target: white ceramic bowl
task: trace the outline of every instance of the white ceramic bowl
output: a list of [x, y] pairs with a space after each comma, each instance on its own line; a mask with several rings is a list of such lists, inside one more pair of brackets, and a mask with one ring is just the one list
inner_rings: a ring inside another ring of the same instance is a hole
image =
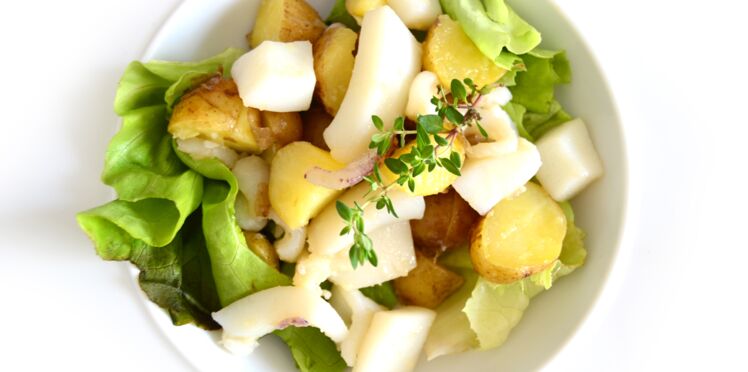
[[[443, 357], [427, 363], [423, 360], [418, 371], [496, 371], [522, 371], [539, 369], [556, 355], [588, 317], [604, 291], [617, 256], [624, 226], [628, 192], [627, 158], [621, 123], [605, 80], [581, 37], [551, 0], [524, 0], [511, 2], [515, 10], [542, 32], [544, 48], [566, 49], [573, 69], [573, 83], [559, 89], [559, 99], [570, 113], [585, 120], [605, 166], [606, 174], [573, 201], [579, 224], [588, 234], [586, 242], [589, 253], [586, 265], [557, 283], [552, 290], [535, 298], [521, 321], [501, 348], [483, 352], [471, 352]], [[143, 59], [194, 60], [211, 56], [230, 46], [246, 48], [244, 36], [251, 28], [260, 0], [213, 0], [209, 1], [187, 1], [180, 6], [164, 25], [151, 44]], [[143, 298], [156, 323], [184, 356], [200, 371], [296, 371], [286, 346], [273, 337], [266, 337], [259, 348], [247, 359], [231, 356], [217, 345], [218, 332], [207, 333], [191, 326], [175, 327], [161, 310]], [[323, 16], [329, 13], [333, 0], [311, 1]]]

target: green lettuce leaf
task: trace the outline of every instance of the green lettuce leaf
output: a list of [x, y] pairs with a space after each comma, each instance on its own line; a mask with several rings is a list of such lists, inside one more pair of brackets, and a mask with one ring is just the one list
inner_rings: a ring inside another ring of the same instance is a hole
[[141, 271], [138, 278], [140, 286], [152, 302], [167, 310], [175, 326], [193, 323], [205, 329], [217, 329], [221, 327], [212, 319], [211, 313], [217, 311], [221, 308], [218, 298], [205, 241], [200, 229], [201, 217], [197, 211], [187, 221], [179, 236], [168, 245], [161, 248], [155, 248], [140, 244], [129, 258]]
[[512, 93], [512, 101], [504, 107], [516, 125], [520, 135], [531, 141], [537, 140], [550, 130], [572, 118], [555, 98], [555, 87], [559, 84], [568, 84], [571, 80], [571, 71], [568, 59], [563, 51], [552, 51], [540, 49], [535, 49], [522, 57], [524, 62], [523, 68], [510, 71], [515, 72], [515, 76], [510, 81], [507, 77], [505, 82], [513, 83], [507, 85]]
[[290, 279], [269, 265], [249, 249], [243, 234], [236, 221], [234, 208], [239, 185], [232, 172], [222, 163], [215, 159], [196, 160], [175, 148], [175, 151], [185, 164], [206, 178], [204, 195], [202, 204], [203, 218], [203, 229], [213, 270], [216, 285], [222, 306], [226, 306], [241, 298], [261, 290], [282, 285], [290, 285]]
[[565, 52], [561, 51], [554, 52], [542, 50], [537, 50], [532, 53], [522, 56], [525, 69], [517, 73], [515, 80], [516, 84], [510, 88], [513, 102], [523, 105], [528, 111], [540, 113], [548, 113], [554, 100], [554, 89], [557, 84], [565, 84], [571, 82], [571, 73]]
[[508, 114], [510, 118], [515, 124], [519, 135], [524, 138], [530, 141], [534, 141], [532, 137], [525, 128], [523, 124], [523, 119], [526, 112], [526, 108], [518, 103], [510, 102], [501, 108]]
[[149, 299], [167, 311], [175, 325], [193, 324], [206, 329], [218, 329], [219, 325], [211, 318], [211, 313], [220, 309], [205, 243], [200, 228], [201, 215], [197, 211], [185, 222], [185, 228], [170, 243], [163, 247], [152, 247], [141, 240], [135, 239], [104, 218], [88, 220], [97, 232], [116, 244], [104, 244], [110, 250], [98, 252], [102, 257], [109, 260], [128, 260], [141, 270], [138, 279], [141, 288]]
[[398, 303], [397, 297], [393, 286], [391, 280], [377, 285], [359, 289], [363, 294], [377, 303], [389, 309], [393, 309]]
[[242, 233], [235, 221], [234, 204], [236, 193], [236, 186], [229, 187], [225, 183], [213, 181], [206, 181], [206, 188], [203, 203], [203, 228], [213, 269], [216, 285], [222, 306], [226, 306], [243, 297], [261, 290], [282, 285], [290, 285], [290, 279], [271, 267], [249, 249]]
[[499, 80], [498, 83], [506, 87], [510, 87], [516, 85], [516, 76], [517, 74], [520, 70], [517, 68], [511, 68], [513, 69], [507, 71]]
[[129, 256], [128, 250], [134, 240], [139, 240], [150, 246], [162, 247], [172, 241], [188, 215], [198, 207], [202, 194], [202, 178], [181, 163], [171, 149], [171, 137], [166, 131], [165, 109], [163, 105], [136, 109], [124, 115], [122, 127], [112, 140], [108, 147], [102, 181], [116, 190], [119, 199], [78, 214], [77, 219], [80, 226], [94, 242], [97, 252], [103, 259], [121, 259]]
[[473, 289], [470, 298], [466, 301], [463, 311], [469, 320], [470, 328], [475, 332], [480, 350], [497, 347], [503, 344], [513, 328], [519, 323], [525, 310], [533, 297], [545, 290], [550, 289], [553, 283], [561, 277], [567, 275], [583, 264], [586, 256], [586, 251], [583, 244], [584, 233], [575, 225], [573, 212], [569, 203], [560, 203], [567, 217], [567, 234], [564, 240], [561, 254], [558, 260], [548, 269], [516, 282], [509, 284], [494, 284], [482, 278], [478, 279]]
[[477, 282], [463, 310], [469, 320], [471, 329], [476, 333], [480, 349], [487, 349], [499, 346], [504, 342], [513, 328], [519, 323], [524, 311], [529, 304], [530, 296], [528, 286], [537, 286], [527, 278], [511, 284], [503, 285], [494, 284], [481, 277]]
[[182, 164], [172, 150], [171, 137], [167, 132], [168, 112], [167, 102], [174, 103], [198, 76], [209, 76], [221, 71], [228, 73], [233, 62], [242, 52], [237, 49], [229, 49], [217, 56], [198, 62], [173, 62], [157, 61], [145, 63], [135, 61], [129, 65], [120, 81], [115, 98], [115, 110], [123, 119], [122, 127], [109, 144], [107, 151], [102, 179], [104, 183], [113, 187], [117, 193], [118, 199], [107, 204], [78, 214], [77, 219], [82, 228], [93, 241], [100, 256], [105, 259], [121, 259], [129, 256], [128, 250], [135, 240], [141, 240], [149, 246], [163, 247], [172, 241], [189, 214], [197, 208], [202, 198], [202, 177]]
[[574, 213], [571, 204], [567, 201], [559, 203], [567, 219], [567, 232], [563, 242], [563, 247], [559, 259], [566, 266], [575, 268], [584, 264], [586, 258], [587, 252], [584, 245], [585, 234], [583, 230], [576, 225]]
[[168, 111], [175, 104], [184, 92], [207, 78], [217, 73], [221, 73], [228, 78], [230, 70], [235, 60], [245, 52], [240, 49], [230, 48], [217, 55], [201, 61], [195, 62], [152, 61], [144, 63], [137, 61], [130, 63], [121, 79], [115, 96], [114, 109], [117, 114], [123, 115], [138, 108], [165, 104]]
[[525, 21], [506, 4], [504, 0], [441, 0], [442, 9], [453, 19], [458, 21], [467, 35], [471, 39], [481, 52], [501, 67], [509, 70], [513, 67], [516, 56], [527, 53], [540, 44], [541, 36], [539, 32]]
[[351, 29], [357, 32], [360, 30], [360, 27], [356, 21], [353, 17], [347, 10], [345, 4], [346, 0], [336, 0], [336, 1], [330, 13], [325, 21], [328, 25], [334, 23], [341, 23]]
[[278, 335], [290, 348], [296, 364], [301, 372], [336, 372], [345, 370], [347, 366], [345, 362], [340, 355], [334, 342], [327, 337], [318, 329], [314, 327], [288, 327], [284, 329], [275, 331], [274, 334]]
[[553, 100], [549, 110], [547, 113], [540, 113], [528, 111], [525, 114], [523, 118], [523, 127], [532, 138], [538, 139], [552, 129], [572, 119], [571, 115], [566, 112], [558, 101]]

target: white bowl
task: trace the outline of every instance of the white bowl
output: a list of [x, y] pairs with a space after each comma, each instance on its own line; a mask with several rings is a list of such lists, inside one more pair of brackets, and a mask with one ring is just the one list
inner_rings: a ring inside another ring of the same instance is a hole
[[[550, 292], [541, 294], [533, 300], [520, 324], [514, 329], [505, 345], [500, 348], [483, 352], [471, 352], [443, 357], [419, 364], [418, 371], [493, 370], [519, 371], [539, 369], [557, 354], [588, 317], [604, 291], [617, 257], [624, 226], [629, 188], [626, 150], [622, 128], [613, 100], [601, 72], [584, 42], [551, 0], [524, 0], [512, 2], [514, 9], [542, 32], [544, 48], [566, 48], [573, 70], [573, 83], [559, 89], [559, 99], [570, 113], [585, 120], [605, 166], [606, 174], [573, 201], [579, 224], [588, 234], [586, 242], [589, 253], [586, 265], [557, 283]], [[244, 36], [251, 27], [260, 0], [214, 0], [210, 1], [187, 1], [180, 6], [164, 25], [151, 44], [143, 59], [194, 60], [211, 56], [231, 46], [246, 48]], [[157, 324], [183, 355], [199, 370], [244, 371], [296, 371], [286, 346], [273, 337], [264, 337], [259, 348], [248, 358], [233, 357], [216, 344], [219, 333], [203, 331], [191, 326], [175, 327], [161, 310], [142, 297]], [[323, 16], [328, 14], [334, 0], [311, 1]]]

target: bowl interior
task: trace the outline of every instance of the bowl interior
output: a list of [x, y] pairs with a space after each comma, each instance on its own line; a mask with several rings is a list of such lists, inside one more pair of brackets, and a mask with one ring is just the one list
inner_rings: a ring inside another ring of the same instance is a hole
[[[536, 297], [520, 323], [514, 330], [505, 345], [498, 349], [481, 352], [472, 352], [443, 357], [427, 363], [423, 361], [419, 364], [418, 371], [486, 370], [501, 366], [502, 370], [532, 370], [540, 368], [554, 356], [579, 327], [590, 312], [603, 289], [617, 253], [623, 225], [627, 193], [627, 166], [621, 124], [604, 78], [584, 42], [551, 0], [524, 0], [510, 2], [516, 11], [543, 33], [543, 47], [551, 49], [566, 49], [574, 74], [572, 83], [559, 89], [559, 99], [571, 114], [584, 118], [605, 166], [606, 174], [574, 200], [578, 223], [587, 233], [588, 260], [585, 266], [557, 283], [552, 290]], [[194, 60], [211, 56], [230, 46], [246, 48], [244, 36], [250, 29], [260, 0], [214, 0], [210, 1], [187, 1], [170, 17], [151, 44], [143, 59]], [[250, 370], [295, 370], [290, 354], [282, 343], [273, 337], [264, 338], [260, 347], [248, 358], [233, 357], [217, 345], [218, 332], [207, 333], [194, 327], [174, 327], [162, 311], [143, 297], [157, 324], [176, 347], [199, 370], [245, 371]], [[312, 4], [325, 16], [334, 4], [331, 0], [311, 0]]]

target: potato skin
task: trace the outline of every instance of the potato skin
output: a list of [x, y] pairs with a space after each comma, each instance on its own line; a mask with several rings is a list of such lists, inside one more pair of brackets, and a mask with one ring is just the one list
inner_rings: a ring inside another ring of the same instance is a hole
[[546, 268], [549, 265], [528, 266], [520, 268], [510, 268], [497, 266], [488, 261], [486, 254], [485, 247], [481, 242], [485, 233], [483, 226], [485, 219], [484, 217], [475, 227], [472, 231], [470, 249], [470, 255], [474, 270], [481, 276], [490, 281], [499, 284], [509, 284], [529, 276]]
[[260, 233], [255, 232], [243, 231], [246, 242], [250, 250], [269, 265], [277, 270], [279, 267], [279, 258], [272, 244]]
[[321, 36], [314, 44], [314, 68], [317, 81], [315, 92], [327, 112], [333, 116], [337, 113], [347, 90], [352, 73], [354, 62], [354, 53], [358, 36], [355, 32], [341, 24], [335, 23], [327, 28]]
[[446, 298], [459, 289], [460, 286], [464, 283], [464, 279], [459, 275], [435, 263], [433, 258], [426, 257], [421, 253], [416, 250], [416, 268], [410, 271], [407, 276], [395, 279], [394, 286], [399, 299], [403, 304], [419, 306], [434, 309], [442, 303]]
[[325, 111], [325, 110], [320, 104], [314, 103], [308, 111], [301, 113], [303, 125], [303, 140], [311, 143], [317, 147], [329, 152], [329, 148], [326, 143], [323, 136], [324, 131], [332, 121], [333, 117]]
[[210, 80], [186, 93], [175, 106], [168, 125], [168, 131], [176, 138], [180, 139], [199, 138], [219, 143], [238, 151], [257, 153], [260, 149], [254, 135], [252, 128], [260, 124], [260, 112], [256, 109], [244, 107], [236, 86], [233, 80], [218, 77]]
[[273, 144], [280, 148], [292, 142], [298, 141], [302, 138], [303, 130], [301, 117], [299, 113], [295, 112], [285, 112], [281, 113], [268, 111], [261, 111], [261, 117], [262, 129], [267, 129]]
[[421, 253], [429, 257], [436, 257], [448, 250], [462, 245], [468, 242], [471, 228], [480, 216], [450, 187], [447, 192], [425, 197], [426, 206], [424, 217], [420, 220], [411, 220], [411, 226], [413, 233], [414, 243]]
[[264, 41], [268, 40], [286, 42], [307, 40], [313, 42], [321, 35], [326, 26], [315, 9], [303, 0], [263, 0], [258, 11], [253, 30], [247, 36], [247, 40], [251, 48], [255, 48]]
[[532, 182], [528, 182], [525, 186], [524, 190], [513, 196], [500, 201], [472, 230], [470, 240], [470, 256], [475, 271], [487, 280], [499, 284], [508, 284], [522, 279], [545, 269], [555, 262], [561, 251], [567, 225], [563, 211], [544, 189]]

